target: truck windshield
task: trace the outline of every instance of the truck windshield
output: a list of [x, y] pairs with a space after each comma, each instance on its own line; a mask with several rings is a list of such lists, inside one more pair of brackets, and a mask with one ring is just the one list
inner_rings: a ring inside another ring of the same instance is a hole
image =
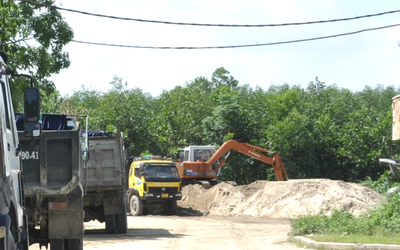
[[146, 181], [156, 181], [173, 182], [180, 181], [180, 179], [178, 171], [175, 165], [176, 164], [174, 164], [173, 164], [151, 163], [153, 164], [145, 164], [144, 167], [144, 176]]

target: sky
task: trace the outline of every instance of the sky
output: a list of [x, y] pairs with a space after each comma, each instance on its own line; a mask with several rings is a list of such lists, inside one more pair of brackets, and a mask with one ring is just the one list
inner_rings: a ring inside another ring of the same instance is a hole
[[[211, 80], [212, 73], [219, 67], [224, 67], [241, 85], [248, 84], [253, 88], [260, 87], [266, 91], [272, 84], [300, 85], [304, 88], [318, 77], [319, 81], [355, 92], [363, 90], [367, 86], [374, 88], [379, 85], [400, 87], [400, 26], [333, 38], [305, 42], [253, 47], [214, 49], [152, 49], [116, 47], [84, 44], [71, 42], [64, 47], [64, 51], [69, 53], [71, 63], [70, 67], [51, 77], [62, 96], [70, 95], [84, 87], [103, 92], [110, 90], [112, 86], [110, 82], [117, 76], [130, 88], [137, 88], [156, 97], [164, 91], [168, 91], [178, 86], [183, 86], [198, 77], [205, 77]], [[56, 0], [57, 7], [103, 15], [127, 18], [187, 23], [230, 24], [269, 24], [292, 23], [348, 18], [391, 11], [400, 10], [400, 1], [396, 0], [248, 0], [83, 0]], [[395, 24], [400, 24], [400, 12], [348, 21], [317, 24], [273, 27], [210, 27], [173, 25], [121, 20], [87, 15], [59, 10], [74, 32], [74, 40], [97, 43], [136, 46], [171, 47], [203, 47], [260, 44], [289, 41], [334, 35]]]

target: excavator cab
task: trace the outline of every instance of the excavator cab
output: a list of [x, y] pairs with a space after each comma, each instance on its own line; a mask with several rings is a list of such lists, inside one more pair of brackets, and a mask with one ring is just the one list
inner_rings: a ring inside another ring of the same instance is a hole
[[[178, 160], [185, 162], [207, 162], [216, 151], [215, 147], [213, 146], [189, 146], [187, 147], [178, 149], [177, 156], [178, 162], [180, 161]], [[214, 168], [218, 166], [220, 162], [217, 160], [213, 165]]]

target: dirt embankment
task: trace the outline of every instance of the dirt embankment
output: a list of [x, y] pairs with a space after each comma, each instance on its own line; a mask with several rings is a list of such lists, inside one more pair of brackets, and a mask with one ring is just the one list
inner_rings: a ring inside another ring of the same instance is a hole
[[204, 189], [199, 185], [191, 185], [184, 187], [182, 191], [184, 197], [177, 203], [180, 207], [197, 211], [206, 215], [227, 216], [245, 216], [271, 218], [295, 218], [299, 215], [303, 215], [308, 214], [313, 215], [321, 213], [329, 216], [336, 209], [344, 209], [356, 216], [360, 215], [376, 205], [385, 201], [384, 197], [378, 193], [372, 190], [358, 184], [326, 179], [308, 179], [306, 180], [291, 180], [283, 182], [257, 181], [248, 185], [240, 186], [235, 186], [225, 183], [218, 184], [209, 189]]

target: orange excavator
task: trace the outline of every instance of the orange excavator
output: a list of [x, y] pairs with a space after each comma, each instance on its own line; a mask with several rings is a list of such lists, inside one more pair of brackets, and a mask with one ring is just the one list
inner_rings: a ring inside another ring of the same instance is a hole
[[[189, 184], [198, 183], [202, 184], [204, 188], [209, 188], [218, 176], [219, 176], [221, 168], [232, 151], [236, 151], [256, 159], [272, 166], [278, 181], [283, 181], [289, 179], [279, 154], [267, 150], [259, 147], [233, 140], [226, 141], [216, 152], [214, 146], [190, 146], [178, 150], [178, 159], [176, 163], [182, 182], [182, 186]], [[220, 162], [220, 160], [226, 153], [226, 155]], [[267, 154], [272, 156], [265, 155]]]

